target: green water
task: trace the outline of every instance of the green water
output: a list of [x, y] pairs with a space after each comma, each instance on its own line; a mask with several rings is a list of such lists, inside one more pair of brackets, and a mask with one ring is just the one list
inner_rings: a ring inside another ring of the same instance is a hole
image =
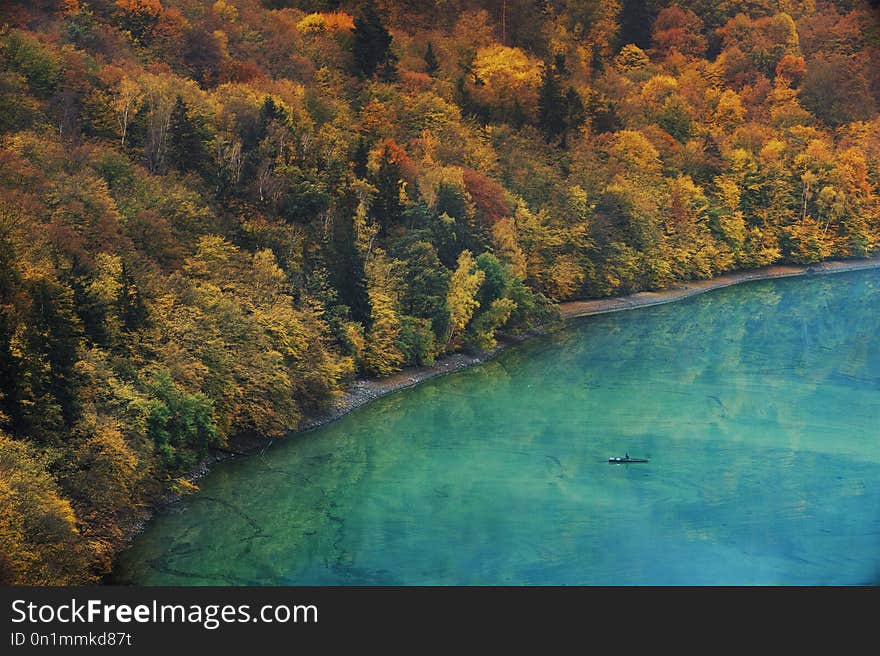
[[[274, 446], [264, 455], [219, 464], [201, 483], [201, 492], [155, 520], [118, 562], [116, 581], [150, 585], [305, 585], [442, 584], [731, 585], [874, 584], [880, 577], [880, 270], [748, 283], [663, 306], [585, 318], [564, 331], [508, 351], [490, 363], [387, 396], [327, 426]], [[606, 459], [623, 453], [650, 458], [649, 464], [611, 465]]]

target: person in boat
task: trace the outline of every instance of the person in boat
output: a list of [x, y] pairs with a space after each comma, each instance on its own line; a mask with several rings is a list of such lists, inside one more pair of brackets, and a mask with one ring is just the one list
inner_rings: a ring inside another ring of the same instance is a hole
[[629, 452], [625, 453], [625, 459], [627, 459], [628, 461], [629, 457], [628, 453]]

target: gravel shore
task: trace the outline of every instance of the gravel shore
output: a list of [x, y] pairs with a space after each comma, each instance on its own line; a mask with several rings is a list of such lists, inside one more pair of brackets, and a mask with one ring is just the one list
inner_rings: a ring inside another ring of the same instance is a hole
[[671, 302], [712, 290], [749, 281], [812, 274], [826, 274], [880, 267], [880, 257], [860, 260], [828, 261], [812, 265], [776, 265], [750, 271], [743, 271], [726, 274], [711, 279], [687, 282], [668, 289], [650, 292], [640, 292], [626, 296], [580, 301], [571, 301], [560, 305], [560, 311], [565, 319], [625, 310]]
[[[828, 261], [813, 265], [777, 265], [755, 270], [730, 273], [711, 279], [685, 282], [665, 290], [640, 292], [625, 296], [567, 302], [559, 305], [559, 311], [563, 321], [585, 316], [628, 310], [671, 302], [724, 287], [755, 280], [805, 275], [827, 274], [880, 267], [880, 256], [862, 260]], [[416, 385], [426, 380], [458, 371], [488, 361], [503, 350], [551, 330], [553, 326], [533, 329], [522, 335], [501, 337], [493, 350], [475, 354], [456, 353], [438, 360], [434, 365], [409, 368], [385, 377], [357, 380], [337, 399], [326, 413], [310, 418], [285, 438], [289, 439], [333, 421], [373, 400], [402, 389]], [[213, 463], [229, 458], [263, 452], [276, 441], [249, 432], [232, 438], [228, 449], [215, 449], [187, 478], [193, 483], [206, 474]]]
[[[827, 274], [854, 270], [880, 267], [880, 256], [872, 259], [840, 261], [829, 261], [809, 266], [787, 265], [777, 265], [755, 270], [730, 273], [712, 279], [686, 282], [665, 290], [649, 292], [641, 292], [625, 296], [560, 303], [559, 310], [564, 320], [591, 315], [621, 311], [672, 302], [716, 289], [754, 280], [814, 274]], [[310, 420], [302, 430], [308, 430], [334, 420], [374, 399], [438, 376], [454, 372], [487, 361], [505, 349], [547, 331], [536, 329], [529, 333], [515, 338], [509, 337], [499, 340], [499, 345], [491, 351], [475, 355], [455, 354], [437, 361], [433, 366], [412, 368], [381, 378], [357, 380], [336, 402], [327, 415]]]
[[[755, 270], [730, 273], [712, 279], [686, 282], [669, 289], [652, 292], [640, 292], [626, 296], [561, 303], [559, 307], [562, 323], [578, 317], [621, 311], [671, 302], [716, 289], [754, 280], [804, 275], [827, 274], [880, 267], [880, 256], [863, 260], [829, 261], [809, 266], [779, 265]], [[336, 401], [326, 413], [310, 419], [283, 439], [295, 438], [308, 431], [333, 421], [373, 400], [402, 389], [416, 385], [426, 380], [458, 371], [487, 361], [506, 349], [552, 330], [554, 326], [533, 329], [522, 335], [501, 337], [493, 350], [477, 354], [454, 354], [441, 359], [431, 366], [409, 368], [386, 377], [356, 380]], [[246, 433], [232, 437], [228, 448], [212, 450], [186, 478], [193, 484], [207, 474], [214, 463], [234, 457], [246, 456], [264, 452], [277, 441], [255, 433]], [[178, 495], [168, 492], [156, 504], [156, 510], [174, 503], [180, 499]], [[145, 518], [126, 530], [128, 541], [144, 528], [150, 518]]]

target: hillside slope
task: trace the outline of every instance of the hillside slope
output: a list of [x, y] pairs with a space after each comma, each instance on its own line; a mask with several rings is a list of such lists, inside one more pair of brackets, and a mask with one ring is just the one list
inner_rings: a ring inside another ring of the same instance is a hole
[[278, 437], [320, 411], [355, 377], [384, 375], [461, 350], [490, 349], [498, 331], [517, 333], [552, 315], [558, 302], [652, 290], [737, 269], [872, 255], [880, 245], [880, 68], [880, 23], [876, 2], [861, 1], [465, 0], [358, 2], [275, 0], [23, 0], [3, 3], [0, 16], [0, 583], [66, 584], [96, 581], [163, 491], [187, 489], [183, 476], [211, 448], [246, 430]]

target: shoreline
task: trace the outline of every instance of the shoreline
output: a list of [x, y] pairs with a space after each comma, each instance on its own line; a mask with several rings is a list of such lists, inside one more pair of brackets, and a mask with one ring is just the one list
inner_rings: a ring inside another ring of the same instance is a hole
[[[215, 449], [185, 478], [193, 483], [204, 476], [214, 463], [237, 457], [244, 457], [264, 452], [277, 442], [293, 439], [336, 420], [376, 399], [419, 384], [431, 379], [460, 371], [489, 361], [503, 351], [563, 326], [573, 319], [589, 316], [636, 309], [674, 302], [714, 290], [752, 281], [807, 275], [821, 275], [868, 269], [880, 268], [880, 256], [856, 260], [831, 260], [811, 265], [772, 265], [758, 269], [732, 272], [710, 279], [686, 281], [664, 290], [637, 292], [629, 295], [559, 303], [560, 324], [535, 327], [519, 335], [499, 336], [497, 345], [493, 349], [479, 353], [455, 353], [437, 360], [433, 365], [407, 368], [384, 377], [354, 380], [325, 413], [307, 419], [299, 426], [280, 438], [270, 438], [250, 432], [231, 437], [228, 449]], [[175, 501], [176, 497], [159, 504], [166, 505]]]
[[561, 303], [559, 307], [564, 319], [571, 319], [579, 317], [634, 309], [672, 302], [714, 290], [750, 281], [806, 275], [820, 275], [867, 269], [880, 268], [880, 255], [875, 257], [856, 260], [830, 260], [811, 265], [772, 265], [758, 269], [732, 272], [708, 279], [680, 282], [677, 286], [657, 291], [643, 291], [624, 296]]
[[[806, 275], [821, 275], [868, 269], [880, 268], [880, 256], [856, 260], [831, 260], [812, 265], [775, 265], [753, 270], [731, 272], [711, 279], [686, 281], [664, 290], [639, 292], [624, 296], [565, 302], [558, 305], [560, 324], [535, 327], [520, 335], [499, 336], [497, 345], [491, 350], [475, 354], [455, 353], [440, 359], [430, 366], [411, 367], [381, 378], [357, 379], [340, 396], [325, 413], [310, 418], [281, 438], [269, 438], [252, 432], [244, 433], [231, 437], [228, 448], [215, 448], [184, 478], [194, 484], [208, 473], [212, 465], [229, 459], [262, 454], [277, 442], [295, 439], [342, 417], [374, 400], [431, 379], [460, 371], [491, 360], [503, 351], [564, 326], [574, 319], [589, 316], [635, 309], [670, 303], [714, 290], [752, 281]], [[156, 513], [180, 500], [182, 496], [169, 492], [158, 499], [150, 515], [137, 525], [125, 541], [122, 551], [130, 545], [133, 538], [140, 533]], [[107, 576], [112, 578], [112, 570]]]
[[[630, 310], [673, 302], [710, 291], [751, 281], [806, 275], [820, 275], [867, 269], [880, 268], [880, 256], [857, 260], [831, 260], [813, 265], [773, 265], [759, 269], [733, 272], [709, 279], [683, 282], [674, 287], [657, 291], [644, 291], [623, 296], [559, 303], [562, 326], [572, 319], [588, 316]], [[413, 367], [381, 378], [361, 379], [354, 382], [326, 415], [310, 419], [304, 426], [290, 433], [289, 438], [324, 425], [341, 417], [371, 401], [399, 390], [411, 387], [430, 379], [458, 371], [489, 361], [503, 351], [549, 332], [553, 327], [539, 326], [517, 336], [507, 336], [498, 339], [498, 345], [490, 351], [471, 355], [459, 353], [444, 357], [431, 366]]]

